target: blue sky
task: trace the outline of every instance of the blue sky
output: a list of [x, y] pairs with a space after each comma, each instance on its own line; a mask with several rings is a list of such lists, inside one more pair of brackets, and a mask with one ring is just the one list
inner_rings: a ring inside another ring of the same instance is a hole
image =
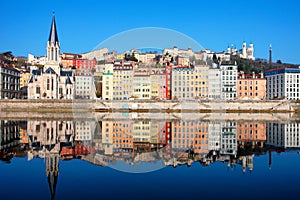
[[88, 0], [83, 1], [65, 0], [28, 0], [24, 1], [14, 0], [6, 1], [2, 0], [0, 15], [2, 19], [0, 35], [0, 52], [11, 50], [16, 56], [25, 56], [29, 53], [36, 55], [46, 55], [46, 43], [50, 29], [52, 11], [55, 11], [58, 32], [62, 52], [84, 53], [91, 50], [101, 42], [112, 36], [121, 32], [136, 28], [149, 27], [157, 27], [175, 30], [187, 35], [195, 40], [204, 47], [216, 51], [226, 50], [227, 46], [233, 44], [240, 48], [243, 41], [254, 43], [255, 51], [255, 57], [268, 59], [268, 53], [270, 42], [273, 47], [273, 60], [281, 59], [283, 62], [300, 64], [300, 2], [293, 0], [278, 1], [274, 0], [259, 0], [249, 1], [243, 0], [221, 1], [193, 1], [189, 0], [181, 1], [161, 1], [157, 0], [147, 1], [132, 1], [118, 0], [110, 1]]

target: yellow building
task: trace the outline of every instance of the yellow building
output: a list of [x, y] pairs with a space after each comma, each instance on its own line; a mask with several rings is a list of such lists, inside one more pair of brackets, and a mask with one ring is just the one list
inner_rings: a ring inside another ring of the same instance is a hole
[[113, 100], [128, 100], [133, 94], [133, 68], [134, 64], [130, 63], [124, 63], [120, 64], [114, 64], [113, 69], [113, 96]]
[[208, 77], [209, 67], [207, 66], [195, 66], [194, 75], [195, 98], [207, 98], [209, 93], [208, 92]]
[[113, 153], [113, 122], [111, 121], [102, 121], [102, 145], [104, 150], [104, 154], [107, 155], [112, 155]]
[[20, 88], [22, 88], [28, 86], [28, 84], [30, 77], [31, 76], [29, 71], [24, 71], [26, 72], [21, 72], [20, 83]]
[[133, 136], [134, 142], [143, 143], [150, 143], [151, 139], [150, 134], [150, 130], [151, 122], [149, 121], [136, 121], [138, 122], [134, 122], [133, 127]]
[[151, 86], [150, 92], [151, 90], [151, 99], [162, 99], [166, 98], [166, 78], [165, 69], [151, 69], [151, 73], [150, 78]]
[[112, 100], [113, 98], [113, 64], [106, 64], [105, 67], [104, 72], [102, 74], [102, 99], [105, 100]]
[[125, 55], [126, 54], [117, 54], [116, 58], [117, 60], [121, 60], [124, 59]]

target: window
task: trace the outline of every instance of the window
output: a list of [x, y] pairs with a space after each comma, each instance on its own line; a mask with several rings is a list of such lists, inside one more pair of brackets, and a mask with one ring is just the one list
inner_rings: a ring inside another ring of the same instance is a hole
[[50, 88], [50, 79], [48, 77], [47, 82], [47, 90], [51, 89]]
[[40, 87], [36, 87], [36, 94], [40, 94]]
[[36, 132], [40, 132], [40, 125], [36, 125]]

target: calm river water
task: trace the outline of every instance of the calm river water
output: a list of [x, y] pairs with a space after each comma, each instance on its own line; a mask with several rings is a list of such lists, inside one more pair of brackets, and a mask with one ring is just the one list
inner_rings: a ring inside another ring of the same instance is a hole
[[300, 156], [299, 152], [300, 122], [292, 119], [284, 120], [276, 116], [268, 118], [244, 117], [217, 119], [198, 119], [178, 118], [174, 119], [132, 118], [127, 114], [123, 114], [124, 118], [92, 119], [81, 119], [41, 118], [24, 120], [19, 118], [0, 119], [0, 199], [156, 199], [299, 199], [300, 173]]

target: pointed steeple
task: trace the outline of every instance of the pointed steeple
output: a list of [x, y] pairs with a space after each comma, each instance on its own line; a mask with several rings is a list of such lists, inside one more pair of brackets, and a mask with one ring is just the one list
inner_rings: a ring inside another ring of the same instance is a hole
[[51, 43], [56, 44], [57, 41], [57, 43], [59, 42], [58, 37], [56, 26], [55, 18], [54, 11], [53, 13], [52, 19], [52, 23], [51, 27], [48, 41]]
[[53, 12], [52, 18], [52, 22], [49, 37], [47, 43], [47, 61], [52, 62], [50, 63], [55, 63], [59, 62], [59, 57], [60, 45], [58, 40], [58, 36], [56, 26], [55, 17]]
[[59, 154], [52, 154], [47, 153], [45, 158], [46, 164], [46, 173], [48, 181], [48, 183], [51, 195], [51, 200], [52, 200], [55, 198], [56, 188], [58, 180], [59, 168]]

